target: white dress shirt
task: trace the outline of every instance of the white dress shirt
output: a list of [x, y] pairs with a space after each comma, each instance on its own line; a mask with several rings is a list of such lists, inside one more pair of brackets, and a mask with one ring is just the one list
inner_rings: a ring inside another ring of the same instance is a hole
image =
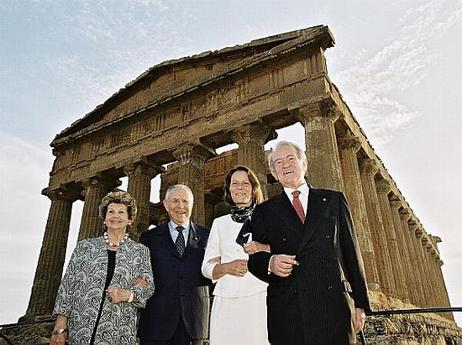
[[168, 224], [170, 234], [173, 241], [175, 243], [179, 233], [176, 229], [178, 226], [182, 226], [184, 229], [182, 232], [185, 242], [184, 242], [186, 247], [187, 246], [189, 235], [190, 222], [183, 224], [177, 224], [173, 221], [169, 221]]
[[293, 197], [292, 192], [297, 191], [301, 192], [300, 193], [299, 198], [303, 207], [304, 213], [307, 216], [308, 198], [309, 192], [309, 188], [306, 182], [303, 183], [303, 184], [296, 189], [288, 188], [289, 187], [284, 187], [284, 191], [288, 197], [291, 203], [293, 202]]

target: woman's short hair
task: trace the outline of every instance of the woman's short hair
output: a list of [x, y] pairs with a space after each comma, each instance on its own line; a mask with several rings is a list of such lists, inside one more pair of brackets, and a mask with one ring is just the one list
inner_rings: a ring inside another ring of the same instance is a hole
[[231, 197], [230, 188], [231, 182], [231, 178], [234, 173], [238, 171], [243, 171], [247, 173], [250, 182], [252, 187], [252, 203], [257, 204], [263, 202], [263, 195], [260, 183], [255, 173], [251, 169], [246, 166], [242, 165], [237, 165], [230, 169], [227, 174], [225, 178], [224, 191], [224, 200], [228, 205], [234, 206], [235, 204]]
[[137, 208], [136, 201], [128, 192], [120, 191], [113, 191], [104, 196], [101, 203], [99, 207], [99, 217], [104, 220], [106, 216], [108, 206], [112, 203], [119, 204], [123, 204], [127, 206], [128, 219], [135, 220], [137, 213]]

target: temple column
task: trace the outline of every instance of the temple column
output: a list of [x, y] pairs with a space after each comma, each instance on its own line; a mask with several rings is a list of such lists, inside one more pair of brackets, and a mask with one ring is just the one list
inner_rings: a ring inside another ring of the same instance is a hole
[[379, 277], [380, 287], [384, 294], [396, 296], [393, 272], [390, 272], [390, 267], [392, 267], [392, 263], [387, 249], [388, 245], [385, 235], [384, 226], [382, 221], [382, 217], [379, 206], [379, 196], [376, 189], [374, 177], [378, 170], [378, 164], [373, 160], [369, 159], [361, 160], [360, 167], [360, 172], [361, 184], [363, 192], [366, 212], [368, 221], [369, 230], [373, 244], [373, 247], [377, 249], [375, 256], [377, 271]]
[[343, 187], [340, 162], [337, 142], [334, 125], [340, 114], [339, 110], [332, 104], [319, 103], [307, 106], [297, 110], [297, 118], [305, 128], [305, 140], [307, 161], [308, 165], [307, 172], [307, 176], [309, 183], [317, 187], [343, 191]]
[[[432, 265], [431, 264], [431, 269], [435, 278], [434, 284], [438, 292], [437, 295], [437, 301], [436, 299], [437, 306], [444, 307], [449, 307], [450, 305], [449, 296], [448, 296], [444, 281], [444, 278], [442, 274], [440, 261], [442, 263], [440, 259], [438, 248], [438, 244], [442, 240], [437, 236], [428, 235], [429, 239], [428, 247]], [[448, 318], [449, 320], [453, 320], [453, 316], [445, 313], [441, 313], [441, 316]]]
[[434, 261], [430, 252], [432, 245], [431, 247], [430, 239], [426, 233], [422, 238], [422, 242], [424, 251], [425, 263], [426, 270], [428, 282], [429, 282], [428, 287], [431, 294], [430, 299], [430, 307], [439, 307], [438, 293], [438, 289], [436, 288], [437, 280], [434, 269], [433, 270]]
[[361, 146], [360, 140], [350, 134], [339, 139], [339, 145], [341, 161], [343, 181], [345, 188], [345, 195], [350, 208], [355, 231], [360, 247], [361, 252], [364, 262], [365, 270], [369, 289], [374, 290], [379, 290], [380, 285], [376, 259], [369, 225], [368, 221], [364, 196], [361, 180], [359, 165], [357, 157], [357, 153]]
[[267, 198], [267, 193], [266, 189], [267, 181], [267, 167], [265, 155], [264, 146], [268, 139], [276, 137], [274, 130], [260, 123], [253, 123], [235, 130], [232, 134], [232, 140], [239, 145], [237, 159], [239, 165], [245, 165], [255, 172], [261, 184], [263, 194], [265, 199]]
[[377, 179], [376, 181], [377, 199], [382, 227], [376, 235], [376, 236], [380, 238], [381, 252], [385, 259], [385, 265], [383, 268], [384, 272], [382, 272], [383, 277], [386, 278], [389, 285], [388, 290], [386, 294], [403, 300], [405, 296], [403, 294], [404, 287], [402, 280], [403, 275], [401, 267], [401, 263], [396, 236], [389, 203], [388, 196], [391, 190], [391, 186], [390, 182], [384, 179]]
[[[215, 189], [216, 190], [207, 191], [205, 194], [205, 227], [210, 228], [212, 224], [214, 219], [218, 217], [215, 213], [216, 208], [220, 203], [224, 204], [223, 199], [222, 189], [217, 190]], [[220, 216], [222, 215], [221, 213]]]
[[[434, 247], [432, 251], [433, 257], [435, 263], [434, 267], [435, 271], [437, 277], [439, 277], [438, 282], [439, 282], [438, 287], [440, 292], [439, 295], [441, 296], [440, 301], [440, 305], [444, 307], [449, 307], [450, 303], [449, 296], [446, 287], [445, 282], [441, 268], [444, 262], [440, 258], [439, 250], [437, 244], [442, 242], [441, 238], [437, 236], [431, 236], [430, 234]], [[452, 321], [453, 317], [451, 313]]]
[[[441, 307], [449, 307], [450, 305], [449, 298], [445, 287], [444, 280], [441, 270], [439, 253], [438, 252], [435, 241], [438, 237], [433, 236], [429, 234], [430, 243], [433, 244], [429, 246], [429, 251], [431, 264], [431, 268], [432, 274], [435, 278], [434, 283], [435, 290], [437, 291], [436, 298], [436, 306]], [[439, 315], [451, 321], [454, 321], [453, 314], [451, 313], [439, 313]]]
[[150, 203], [151, 181], [157, 174], [163, 171], [163, 167], [142, 161], [133, 163], [124, 167], [124, 172], [128, 177], [128, 183], [127, 192], [136, 200], [137, 206], [137, 215], [134, 223], [128, 228], [132, 239], [138, 240], [142, 232], [146, 231], [149, 226], [149, 209]]
[[192, 190], [194, 198], [194, 205], [192, 213], [192, 217], [193, 221], [201, 225], [205, 225], [206, 212], [205, 211], [205, 203], [204, 188], [205, 184], [204, 177], [204, 163], [210, 158], [215, 155], [215, 152], [201, 145], [193, 144], [186, 144], [172, 152], [174, 156], [178, 161], [179, 166], [178, 173], [178, 182], [187, 185]]
[[393, 270], [395, 278], [395, 283], [397, 288], [398, 294], [398, 298], [405, 302], [410, 303], [411, 299], [410, 293], [407, 281], [407, 277], [406, 273], [408, 268], [404, 260], [402, 250], [402, 243], [400, 243], [400, 236], [398, 235], [399, 229], [396, 229], [392, 217], [391, 213], [391, 209], [389, 207], [388, 211], [384, 209], [384, 212], [389, 212], [390, 222], [390, 228], [386, 230], [390, 243], [391, 248], [390, 253], [393, 265]]
[[[441, 288], [440, 288], [442, 296], [442, 301], [443, 299], [442, 306], [445, 307], [450, 307], [450, 301], [443, 275], [442, 271], [443, 261], [438, 258], [436, 260], [436, 268], [437, 274], [441, 283]], [[453, 313], [444, 313], [445, 317], [452, 321], [455, 321]]]
[[103, 229], [103, 221], [99, 216], [99, 206], [101, 203], [102, 199], [107, 193], [120, 184], [120, 181], [115, 181], [112, 179], [105, 178], [101, 176], [94, 176], [83, 181], [82, 183], [84, 190], [83, 192], [84, 196], [84, 203], [79, 231], [78, 240], [96, 237], [101, 234], [101, 230]]
[[60, 189], [50, 190], [46, 188], [41, 193], [51, 199], [51, 204], [47, 221], [43, 240], [35, 275], [28, 307], [25, 315], [19, 321], [28, 321], [51, 316], [54, 306], [57, 291], [61, 280], [65, 258], [71, 217], [72, 205], [79, 195], [72, 193], [64, 189]]
[[204, 207], [205, 215], [204, 226], [209, 229], [210, 229], [213, 222], [214, 216], [214, 205], [206, 201], [205, 200]]
[[413, 256], [414, 278], [419, 288], [419, 302], [418, 306], [425, 307], [427, 303], [428, 298], [426, 294], [426, 282], [424, 276], [424, 265], [422, 256], [420, 252], [421, 244], [416, 237], [416, 231], [418, 227], [415, 222], [413, 222], [412, 218], [407, 221], [409, 232], [410, 238], [410, 242], [413, 248]]
[[[434, 278], [433, 284], [436, 292], [435, 297], [436, 302], [435, 306], [440, 307], [448, 306], [444, 300], [444, 296], [442, 292], [441, 277], [438, 271], [438, 266], [439, 256], [435, 249], [431, 245], [429, 249], [428, 248], [430, 267], [431, 273]], [[431, 235], [429, 235], [431, 242]]]
[[411, 275], [412, 269], [408, 248], [408, 245], [402, 229], [400, 216], [399, 209], [402, 205], [401, 201], [394, 195], [390, 193], [389, 197], [391, 216], [393, 222], [397, 243], [399, 253], [400, 257], [400, 265], [403, 273], [400, 277], [403, 282], [403, 286], [406, 292], [406, 296], [405, 301], [409, 303], [415, 304], [416, 297], [415, 296], [415, 291], [414, 282]]
[[425, 300], [424, 307], [430, 307], [434, 306], [432, 302], [432, 297], [431, 282], [426, 255], [426, 249], [422, 241], [423, 241], [424, 233], [423, 229], [417, 227], [415, 231], [415, 236], [417, 239], [417, 253], [420, 259], [419, 261], [421, 266], [423, 286], [424, 290]]

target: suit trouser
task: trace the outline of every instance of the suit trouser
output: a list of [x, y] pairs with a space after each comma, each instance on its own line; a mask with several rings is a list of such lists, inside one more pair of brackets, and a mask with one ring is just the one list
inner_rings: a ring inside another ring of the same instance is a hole
[[140, 338], [140, 345], [202, 345], [204, 340], [192, 340], [188, 334], [185, 327], [184, 322], [182, 317], [180, 316], [178, 324], [176, 329], [172, 338], [167, 340], [156, 340], [146, 339]]

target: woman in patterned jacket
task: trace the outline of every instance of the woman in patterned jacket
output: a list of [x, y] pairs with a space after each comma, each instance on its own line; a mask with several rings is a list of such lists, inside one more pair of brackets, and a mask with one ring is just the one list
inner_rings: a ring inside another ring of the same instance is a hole
[[149, 251], [145, 246], [132, 240], [128, 236], [127, 227], [131, 225], [135, 218], [137, 209], [135, 200], [127, 193], [119, 191], [110, 193], [103, 198], [99, 210], [99, 216], [104, 219], [105, 231], [103, 236], [79, 241], [72, 255], [58, 292], [53, 314], [57, 316], [50, 344], [61, 345], [67, 342], [72, 345], [79, 344], [131, 345], [136, 343], [137, 309], [144, 307], [147, 300], [154, 292], [154, 286]]

